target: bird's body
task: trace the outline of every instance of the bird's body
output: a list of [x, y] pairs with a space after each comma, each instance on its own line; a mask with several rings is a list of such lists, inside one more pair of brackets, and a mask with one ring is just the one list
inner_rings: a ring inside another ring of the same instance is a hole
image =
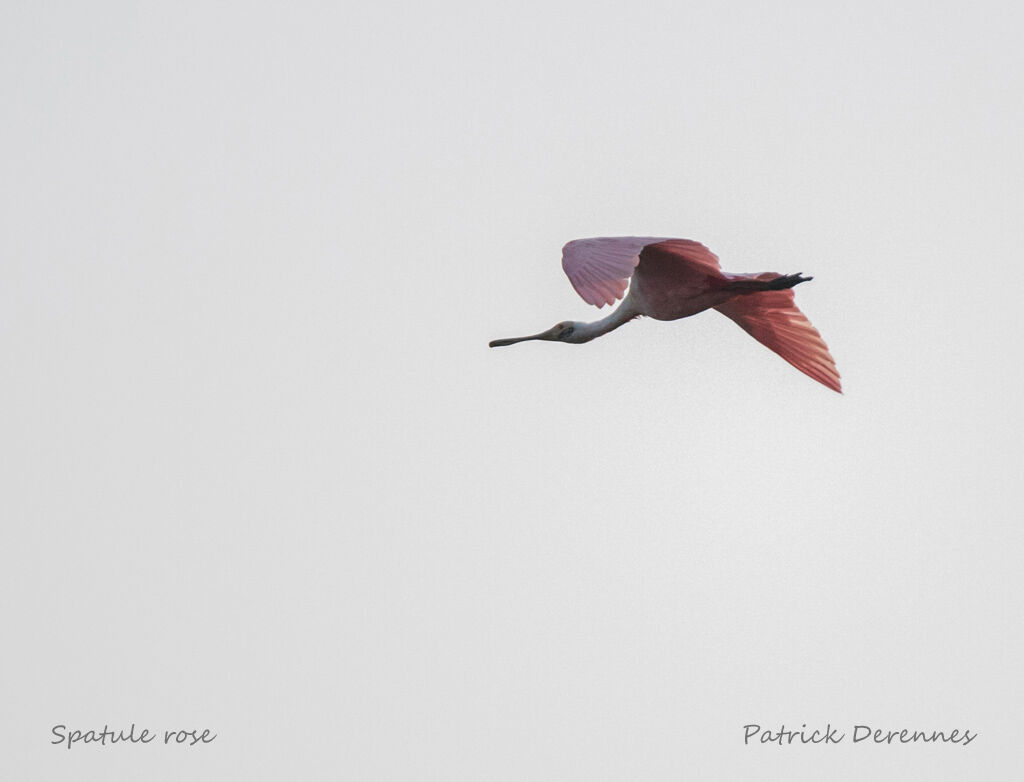
[[701, 244], [692, 240], [649, 237], [609, 237], [574, 240], [563, 247], [563, 268], [575, 290], [586, 301], [599, 307], [624, 299], [608, 317], [591, 323], [564, 322], [535, 336], [491, 341], [492, 348], [532, 339], [578, 343], [587, 342], [641, 315], [664, 321], [682, 319], [713, 308], [737, 322], [743, 329], [801, 371], [834, 391], [841, 391], [838, 372], [826, 346], [817, 331], [795, 305], [792, 287], [811, 278], [769, 272], [757, 274], [732, 274], [721, 272], [717, 257]]

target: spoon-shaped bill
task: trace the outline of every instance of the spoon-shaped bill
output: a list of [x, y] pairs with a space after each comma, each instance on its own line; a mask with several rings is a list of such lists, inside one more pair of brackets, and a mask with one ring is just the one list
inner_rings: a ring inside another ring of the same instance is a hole
[[544, 334], [536, 334], [536, 335], [513, 338], [496, 339], [489, 342], [489, 347], [497, 347], [510, 345], [525, 341], [533, 340], [544, 339]]
[[525, 341], [534, 340], [546, 340], [551, 341], [556, 339], [555, 334], [559, 327], [557, 326], [534, 335], [512, 338], [498, 339], [490, 342], [488, 347], [497, 347], [510, 345]]

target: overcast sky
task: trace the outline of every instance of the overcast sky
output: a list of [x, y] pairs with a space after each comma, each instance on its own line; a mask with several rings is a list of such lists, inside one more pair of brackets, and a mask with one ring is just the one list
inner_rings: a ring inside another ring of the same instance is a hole
[[[1006, 3], [420, 3], [6, 3], [0, 11], [0, 345], [4, 368], [0, 412], [3, 625], [0, 767], [9, 779], [681, 780], [1007, 779], [1021, 772], [1022, 629], [1022, 221], [1024, 74], [1018, 5]], [[487, 341], [605, 315], [577, 298], [558, 265], [565, 240], [598, 235], [680, 236], [707, 243], [729, 272], [805, 272], [796, 300], [829, 344], [844, 380], [842, 397], [809, 380], [715, 312], [675, 323], [640, 320], [583, 347], [536, 342], [489, 351]], [[743, 725], [974, 731], [971, 746], [743, 746]], [[162, 735], [152, 745], [51, 747], [51, 727], [128, 729], [132, 722]], [[163, 730], [182, 728], [217, 732], [208, 746], [162, 746]]]

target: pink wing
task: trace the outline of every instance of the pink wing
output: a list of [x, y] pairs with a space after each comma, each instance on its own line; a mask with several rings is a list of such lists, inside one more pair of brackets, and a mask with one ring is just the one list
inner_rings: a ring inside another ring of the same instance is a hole
[[694, 272], [701, 272], [715, 276], [721, 276], [719, 260], [717, 256], [702, 244], [694, 240], [682, 239], [665, 239], [650, 247], [644, 255], [653, 259], [656, 255], [665, 260], [674, 261], [677, 266], [681, 260]]
[[563, 246], [562, 266], [574, 289], [587, 303], [600, 307], [613, 304], [624, 295], [630, 278], [638, 262], [640, 251], [647, 245], [665, 240], [651, 237], [603, 237], [574, 240]]
[[[841, 393], [840, 378], [833, 359], [819, 333], [796, 306], [792, 289], [738, 296], [715, 308], [734, 321], [757, 340], [775, 352], [796, 368], [832, 390]], [[772, 279], [778, 276], [774, 274], [758, 275], [758, 279]]]

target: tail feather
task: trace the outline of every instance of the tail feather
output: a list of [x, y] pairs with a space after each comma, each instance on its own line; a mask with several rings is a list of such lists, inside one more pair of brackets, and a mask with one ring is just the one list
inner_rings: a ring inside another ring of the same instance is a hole
[[764, 273], [759, 275], [748, 277], [742, 277], [736, 274], [726, 283], [725, 290], [741, 294], [790, 289], [803, 282], [811, 281], [814, 277], [805, 277], [800, 273], [784, 275], [772, 273]]

